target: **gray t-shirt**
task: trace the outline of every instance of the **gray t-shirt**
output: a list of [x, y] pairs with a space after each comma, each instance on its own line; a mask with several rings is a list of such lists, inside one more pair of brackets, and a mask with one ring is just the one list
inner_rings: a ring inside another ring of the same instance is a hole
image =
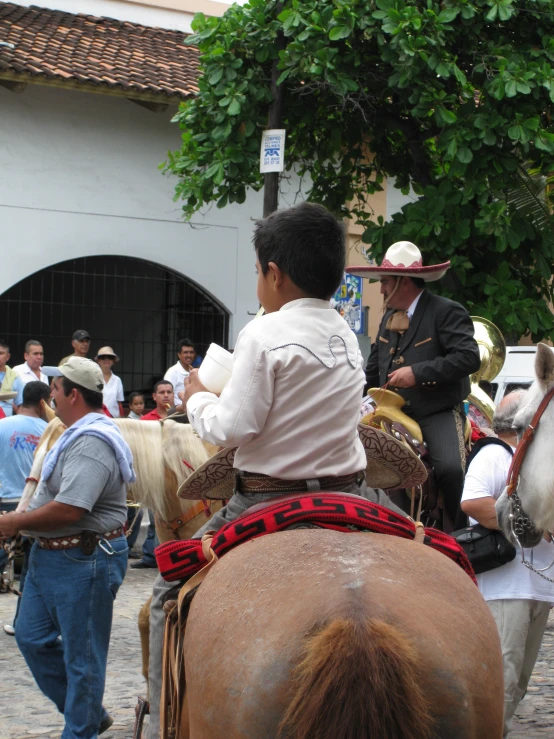
[[108, 443], [92, 435], [82, 435], [62, 452], [47, 482], [40, 482], [28, 507], [29, 511], [36, 509], [54, 500], [58, 502], [83, 508], [88, 512], [77, 522], [67, 527], [46, 532], [28, 532], [33, 536], [52, 538], [72, 535], [87, 530], [103, 533], [109, 532], [123, 526], [127, 518], [126, 489], [114, 451]]

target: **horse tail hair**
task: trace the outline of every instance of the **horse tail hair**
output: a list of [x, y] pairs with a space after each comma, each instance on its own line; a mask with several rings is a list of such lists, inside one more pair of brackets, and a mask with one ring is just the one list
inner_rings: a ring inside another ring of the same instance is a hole
[[293, 739], [428, 739], [432, 736], [433, 722], [429, 704], [419, 683], [420, 671], [418, 656], [408, 637], [394, 626], [379, 620], [360, 622], [348, 619], [336, 619], [308, 639], [305, 657], [295, 670], [292, 699], [279, 728], [279, 737]]

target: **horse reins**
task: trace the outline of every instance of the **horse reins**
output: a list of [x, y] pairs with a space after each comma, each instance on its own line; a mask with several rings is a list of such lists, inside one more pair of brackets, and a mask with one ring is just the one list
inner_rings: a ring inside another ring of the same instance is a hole
[[[178, 534], [179, 529], [198, 515], [200, 515], [203, 511], [208, 519], [211, 514], [211, 509], [205, 500], [201, 500], [185, 514], [181, 514], [172, 520], [170, 522], [159, 518], [159, 522], [166, 530], [170, 531], [175, 539], [179, 540], [180, 538]], [[191, 473], [195, 471], [193, 466], [186, 460], [182, 458], [183, 465], [189, 469]]]
[[554, 583], [554, 579], [542, 574], [554, 565], [554, 561], [547, 567], [536, 569], [533, 564], [525, 559], [525, 551], [519, 540], [519, 536], [524, 534], [526, 528], [532, 531], [536, 529], [532, 521], [525, 515], [521, 501], [517, 493], [517, 489], [519, 482], [520, 469], [528, 449], [534, 438], [535, 431], [542, 416], [554, 396], [554, 386], [546, 393], [521, 438], [513, 455], [508, 474], [505, 491], [509, 500], [510, 511], [509, 516], [511, 533], [521, 550], [522, 558], [521, 562], [527, 568], [549, 582]]
[[519, 478], [520, 468], [526, 453], [533, 439], [536, 428], [541, 418], [554, 395], [554, 386], [543, 398], [532, 419], [521, 438], [514, 453], [508, 473], [506, 489], [508, 497], [513, 497], [516, 492]]
[[180, 528], [197, 516], [204, 512], [207, 518], [211, 515], [211, 510], [204, 500], [201, 500], [185, 514], [181, 514], [170, 522], [159, 518], [159, 522], [166, 530], [171, 531], [175, 539], [180, 539], [178, 532]]

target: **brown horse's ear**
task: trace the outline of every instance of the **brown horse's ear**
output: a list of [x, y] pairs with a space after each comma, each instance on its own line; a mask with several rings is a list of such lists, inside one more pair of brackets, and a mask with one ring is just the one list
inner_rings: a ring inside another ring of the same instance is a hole
[[540, 382], [548, 385], [554, 381], [554, 353], [550, 347], [543, 343], [539, 343], [537, 346], [537, 353], [535, 361], [535, 369], [537, 377]]

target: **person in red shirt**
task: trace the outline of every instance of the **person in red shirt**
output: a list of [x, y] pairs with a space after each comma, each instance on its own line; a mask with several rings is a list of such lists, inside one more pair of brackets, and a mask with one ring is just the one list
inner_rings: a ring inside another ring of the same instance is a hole
[[166, 380], [161, 380], [155, 384], [152, 397], [156, 404], [156, 408], [148, 413], [142, 416], [140, 420], [144, 421], [161, 420], [167, 418], [167, 410], [171, 407], [173, 400], [173, 384]]

